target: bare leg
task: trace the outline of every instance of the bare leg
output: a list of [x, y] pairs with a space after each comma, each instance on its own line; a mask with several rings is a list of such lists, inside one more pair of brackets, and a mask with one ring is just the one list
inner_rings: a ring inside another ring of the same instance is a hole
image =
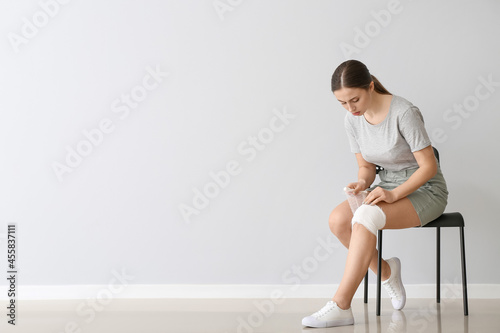
[[341, 309], [349, 309], [353, 297], [368, 268], [372, 256], [375, 250], [376, 236], [374, 235], [363, 226], [359, 224], [355, 224], [352, 229], [352, 235], [346, 263], [344, 274], [338, 289], [333, 299]]
[[[329, 222], [330, 228], [332, 232], [340, 241], [348, 250], [351, 241], [352, 229], [351, 222], [353, 215], [347, 200], [343, 202], [333, 210], [330, 216]], [[369, 265], [370, 269], [377, 275], [378, 264], [378, 252], [379, 251], [375, 250]], [[390, 270], [389, 266], [385, 260], [382, 260], [382, 274], [381, 279], [384, 280], [388, 279], [390, 276]]]
[[[352, 228], [350, 241], [347, 245], [349, 249], [344, 274], [338, 289], [333, 299], [341, 309], [347, 309], [351, 306], [352, 299], [370, 264], [376, 256], [376, 248], [375, 250], [376, 237], [362, 225], [356, 223]], [[419, 225], [420, 221], [409, 199], [405, 198], [391, 204], [383, 202], [378, 205], [384, 212], [386, 216], [386, 224], [384, 229], [400, 229], [412, 227]]]

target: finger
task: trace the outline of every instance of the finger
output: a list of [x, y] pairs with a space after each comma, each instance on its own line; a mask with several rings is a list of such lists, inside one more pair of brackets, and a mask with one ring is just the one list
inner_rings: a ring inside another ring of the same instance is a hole
[[[370, 201], [370, 205], [374, 205], [379, 202], [384, 200], [384, 195], [383, 190], [382, 193], [375, 193], [373, 197], [372, 197]], [[377, 192], [381, 192], [382, 191], [377, 191]]]
[[373, 200], [372, 197], [373, 197], [372, 194], [370, 194], [364, 199], [363, 204], [371, 204], [369, 203]]
[[349, 185], [345, 187], [344, 190], [345, 194], [350, 197], [353, 196], [354, 196], [354, 189], [349, 187]]
[[380, 202], [385, 201], [386, 201], [387, 197], [384, 195], [380, 195], [379, 197], [375, 199], [372, 203], [372, 205], [374, 205]]
[[359, 194], [360, 191], [361, 193], [362, 187], [358, 184], [354, 189], [354, 193], [355, 195]]

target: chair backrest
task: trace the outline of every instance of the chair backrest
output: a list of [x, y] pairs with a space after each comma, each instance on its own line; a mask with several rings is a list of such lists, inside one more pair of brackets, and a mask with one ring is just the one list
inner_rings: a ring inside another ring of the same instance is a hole
[[[434, 147], [433, 146], [433, 150], [439, 165], [440, 161], [439, 154], [438, 150]], [[377, 175], [380, 171], [384, 170], [384, 168], [378, 165], [376, 165], [376, 173]]]
[[440, 163], [439, 153], [437, 149], [434, 147], [433, 146], [434, 153], [437, 159], [438, 163]]

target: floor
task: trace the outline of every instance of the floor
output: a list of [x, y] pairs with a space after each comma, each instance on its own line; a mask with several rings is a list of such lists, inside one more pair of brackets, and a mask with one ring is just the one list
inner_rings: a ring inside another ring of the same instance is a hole
[[[500, 299], [469, 299], [469, 317], [464, 317], [461, 299], [443, 300], [438, 304], [432, 299], [409, 299], [403, 311], [393, 311], [389, 300], [383, 298], [381, 316], [375, 316], [375, 302], [372, 298], [367, 305], [361, 299], [355, 299], [352, 306], [356, 324], [351, 326], [323, 329], [304, 328], [301, 324], [301, 318], [320, 309], [328, 301], [321, 299], [150, 299], [144, 300], [102, 299], [98, 301], [88, 300], [54, 301], [18, 301], [16, 312], [16, 326], [9, 325], [5, 313], [0, 323], [0, 332], [73, 333], [114, 333], [172, 332], [179, 333], [261, 333], [265, 332], [280, 333], [306, 332], [310, 333], [363, 332], [429, 332], [500, 332]], [[0, 302], [1, 309], [6, 309], [7, 302]]]

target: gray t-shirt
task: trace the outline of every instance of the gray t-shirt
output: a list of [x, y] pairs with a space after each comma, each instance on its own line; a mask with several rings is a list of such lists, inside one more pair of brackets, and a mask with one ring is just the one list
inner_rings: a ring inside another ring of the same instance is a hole
[[413, 152], [420, 150], [429, 146], [431, 142], [425, 129], [423, 117], [418, 108], [404, 98], [393, 95], [388, 113], [386, 117], [381, 123], [374, 125], [370, 124], [363, 116], [354, 116], [347, 112], [345, 119], [345, 126], [349, 141], [352, 153], [361, 153], [363, 157], [366, 161], [380, 166], [387, 170], [396, 171], [410, 169], [418, 167], [418, 164], [414, 157]]

